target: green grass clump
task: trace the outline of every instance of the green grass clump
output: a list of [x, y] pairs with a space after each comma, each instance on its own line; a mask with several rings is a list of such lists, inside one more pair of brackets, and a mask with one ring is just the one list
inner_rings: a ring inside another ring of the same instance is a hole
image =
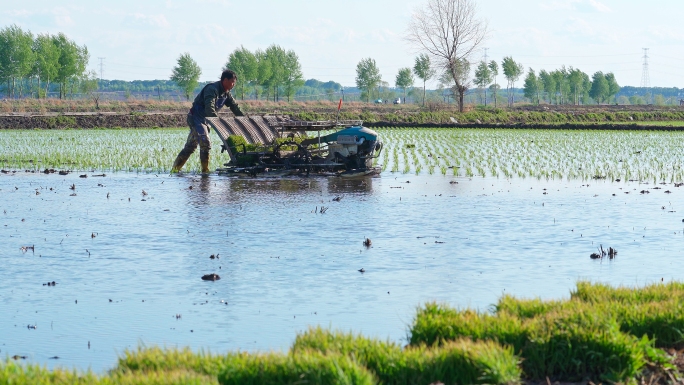
[[[126, 350], [123, 356], [119, 357], [117, 366], [114, 371], [131, 372], [164, 371], [185, 370], [205, 375], [216, 376], [224, 367], [233, 355], [216, 355], [206, 352], [194, 353], [189, 348], [179, 349], [163, 349], [158, 347], [140, 348], [134, 351]], [[242, 353], [235, 353], [238, 355]]]
[[498, 301], [494, 308], [496, 313], [509, 313], [523, 319], [536, 317], [561, 307], [564, 302], [560, 301], [544, 301], [540, 299], [519, 299], [505, 293]]
[[159, 371], [129, 372], [125, 371], [114, 371], [104, 376], [98, 376], [90, 372], [83, 373], [76, 371], [71, 371], [58, 368], [49, 370], [38, 365], [28, 364], [20, 364], [9, 360], [0, 363], [0, 384], [31, 385], [38, 384], [47, 385], [51, 384], [118, 385], [186, 385], [218, 385], [216, 377], [203, 375], [190, 371], [181, 370]]
[[577, 283], [576, 291], [571, 292], [571, 298], [590, 303], [597, 303], [609, 301], [625, 304], [643, 304], [651, 302], [663, 301], [680, 298], [684, 300], [684, 283], [677, 282], [652, 284], [637, 289], [624, 287], [619, 287], [615, 288], [608, 285], [583, 281]]
[[265, 354], [231, 353], [224, 355], [213, 355], [209, 353], [194, 353], [189, 349], [177, 350], [154, 347], [127, 351], [119, 359], [118, 366], [111, 372], [117, 374], [170, 372], [193, 373], [199, 378], [209, 378], [222, 384], [288, 384], [303, 381], [320, 384], [375, 384], [375, 379], [372, 374], [349, 358], [337, 355], [324, 356], [315, 352], [300, 352], [296, 354]]
[[354, 384], [365, 385], [376, 384], [375, 377], [365, 368], [346, 356], [323, 355], [314, 353], [303, 353], [294, 355], [270, 354], [235, 355], [218, 377], [219, 383], [223, 385], [280, 384], [338, 384], [350, 385]]
[[590, 378], [614, 381], [624, 381], [637, 375], [647, 362], [661, 359], [647, 336], [641, 339], [621, 331], [620, 325], [612, 314], [594, 312], [591, 307], [581, 304], [563, 309], [555, 309], [531, 318], [521, 318], [504, 310], [495, 314], [479, 313], [469, 310], [460, 311], [432, 303], [420, 309], [411, 329], [411, 344], [443, 344], [447, 341], [469, 338], [476, 340], [489, 340], [511, 346], [521, 358], [524, 376], [531, 379], [543, 379], [547, 377], [571, 381]]
[[622, 332], [638, 337], [646, 336], [655, 342], [656, 347], [678, 349], [684, 347], [684, 289], [684, 285], [677, 283], [650, 285], [640, 289], [615, 288], [602, 284], [594, 284], [587, 282], [579, 282], [569, 301], [543, 301], [539, 299], [517, 299], [511, 296], [505, 296], [500, 299], [495, 307], [496, 313], [526, 319], [542, 316], [550, 312], [562, 310], [578, 313], [598, 313], [615, 320]]
[[305, 333], [298, 335], [292, 349], [293, 354], [303, 351], [313, 350], [327, 354], [341, 354], [356, 359], [374, 373], [382, 384], [429, 384], [437, 382], [452, 384], [506, 384], [519, 382], [520, 372], [518, 359], [510, 348], [505, 348], [493, 342], [474, 342], [470, 340], [462, 340], [450, 342], [438, 347], [429, 347], [425, 345], [407, 347], [403, 349], [395, 343], [379, 341], [350, 333], [334, 332], [312, 327]]

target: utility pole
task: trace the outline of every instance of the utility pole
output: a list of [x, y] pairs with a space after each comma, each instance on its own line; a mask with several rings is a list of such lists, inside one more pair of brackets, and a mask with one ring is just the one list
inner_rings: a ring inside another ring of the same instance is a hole
[[105, 57], [98, 57], [98, 58], [100, 62], [100, 84], [102, 81], [103, 75], [104, 61]]
[[[648, 55], [649, 48], [643, 48], [644, 53], [643, 58], [644, 59], [643, 66], [641, 83], [641, 87], [645, 92], [650, 86], [649, 67], [648, 60], [649, 56]], [[649, 100], [648, 102], [651, 102], [652, 105], [652, 100]], [[652, 95], [651, 94], [651, 98], [652, 99]]]
[[484, 61], [487, 65], [488, 63], [488, 49], [490, 48], [484, 48]]

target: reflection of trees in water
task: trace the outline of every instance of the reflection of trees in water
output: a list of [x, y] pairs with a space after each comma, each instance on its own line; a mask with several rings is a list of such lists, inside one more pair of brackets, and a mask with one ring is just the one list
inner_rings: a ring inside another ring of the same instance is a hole
[[284, 192], [289, 193], [294, 192], [321, 191], [324, 180], [313, 178], [308, 178], [286, 179], [282, 178], [266, 179], [256, 179], [233, 179], [231, 185], [231, 192]]
[[336, 195], [347, 193], [371, 193], [373, 178], [369, 177], [349, 179], [333, 177], [327, 178], [316, 177], [306, 178], [276, 178], [272, 179], [246, 178], [235, 178], [211, 176], [204, 176], [199, 178], [189, 180], [188, 186], [185, 190], [188, 198], [188, 203], [193, 207], [197, 208], [209, 205], [218, 206], [230, 203], [255, 203], [267, 196], [272, 197], [287, 195], [300, 195], [304, 197], [313, 193]]

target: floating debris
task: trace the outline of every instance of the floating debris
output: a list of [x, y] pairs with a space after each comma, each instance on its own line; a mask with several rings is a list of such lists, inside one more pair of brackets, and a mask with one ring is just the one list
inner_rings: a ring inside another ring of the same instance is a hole
[[22, 246], [20, 249], [21, 251], [25, 253], [29, 250], [32, 250], [30, 251], [35, 252], [35, 245], [31, 245], [33, 246]]
[[217, 253], [216, 255], [212, 254], [211, 256], [210, 254], [210, 259], [219, 259], [219, 254]]
[[358, 270], [358, 272], [363, 273], [365, 273], [365, 270], [366, 269], [362, 268]]
[[60, 175], [68, 175], [69, 173], [69, 171], [66, 171], [62, 170], [57, 173]]
[[215, 281], [220, 280], [220, 276], [216, 274], [212, 273], [213, 274], [207, 274], [202, 276], [202, 280], [209, 281]]
[[338, 202], [343, 198], [340, 196], [337, 196], [331, 200]]
[[87, 174], [83, 174], [78, 176], [81, 178], [87, 178], [88, 177]]
[[56, 286], [57, 283], [54, 281], [51, 282], [43, 283], [43, 286]]
[[601, 259], [605, 257], [607, 257], [612, 260], [612, 259], [616, 258], [618, 251], [610, 246], [607, 250], [603, 249], [602, 244], [598, 249], [598, 253], [592, 253], [590, 256], [591, 259]]
[[368, 248], [371, 247], [372, 243], [372, 241], [368, 238], [367, 238], [363, 241], [363, 245]]

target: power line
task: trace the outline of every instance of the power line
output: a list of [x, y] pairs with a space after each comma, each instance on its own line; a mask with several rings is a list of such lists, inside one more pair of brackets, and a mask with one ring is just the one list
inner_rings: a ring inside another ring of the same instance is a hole
[[100, 81], [102, 81], [103, 77], [103, 73], [104, 63], [105, 57], [98, 57], [98, 58], [100, 62]]
[[643, 64], [641, 84], [641, 88], [648, 88], [650, 87], [650, 83], [648, 59], [649, 58], [648, 53], [649, 48], [643, 48], [644, 53], [643, 60], [644, 58]]

